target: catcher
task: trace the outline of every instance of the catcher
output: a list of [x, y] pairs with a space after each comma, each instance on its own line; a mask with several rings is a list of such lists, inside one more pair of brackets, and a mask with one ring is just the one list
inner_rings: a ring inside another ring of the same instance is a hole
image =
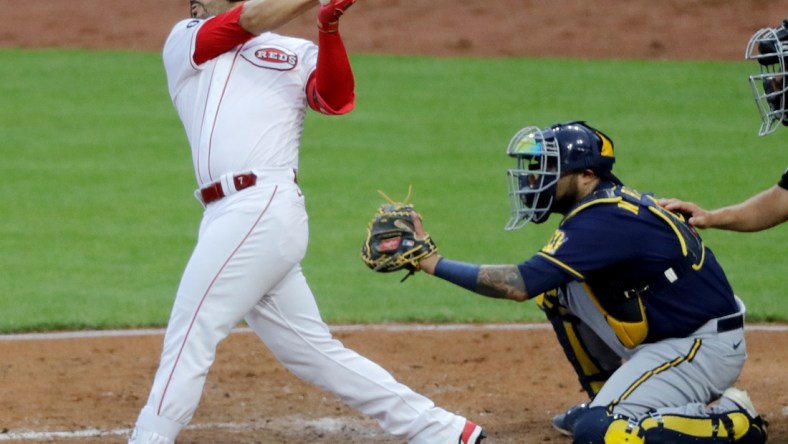
[[[421, 270], [483, 296], [522, 302], [533, 298], [544, 311], [591, 401], [572, 410], [572, 419], [563, 431], [574, 436], [574, 444], [638, 444], [719, 443], [760, 444], [766, 442], [766, 424], [745, 392], [734, 387], [747, 357], [744, 330], [744, 304], [736, 297], [720, 264], [698, 235], [680, 216], [661, 208], [651, 196], [626, 187], [613, 173], [614, 151], [612, 139], [580, 120], [540, 128], [531, 126], [520, 130], [512, 139], [506, 152], [516, 160], [516, 167], [508, 171], [511, 218], [505, 228], [512, 231], [531, 222], [544, 223], [553, 212], [563, 216], [552, 237], [538, 254], [515, 265], [481, 265], [450, 260], [438, 254], [431, 239], [429, 248], [412, 257], [410, 249], [393, 247], [385, 252], [385, 264], [402, 264], [407, 270]], [[405, 226], [401, 236], [424, 241], [429, 240], [418, 214], [408, 209], [411, 219], [398, 223], [386, 218], [386, 226]], [[381, 260], [374, 248], [361, 249], [367, 264]], [[377, 227], [373, 220], [367, 237], [374, 238]], [[393, 271], [394, 267], [383, 266], [379, 271]], [[398, 236], [389, 229], [386, 239]]]

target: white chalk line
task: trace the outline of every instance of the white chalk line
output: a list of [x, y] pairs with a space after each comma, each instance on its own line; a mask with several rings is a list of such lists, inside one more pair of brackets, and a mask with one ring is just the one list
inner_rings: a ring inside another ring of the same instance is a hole
[[[550, 323], [508, 323], [504, 324], [347, 324], [329, 325], [331, 332], [340, 332], [374, 330], [380, 331], [399, 332], [428, 331], [467, 331], [490, 330], [536, 330], [551, 329]], [[10, 334], [0, 335], [0, 341], [52, 340], [57, 339], [73, 339], [136, 336], [146, 336], [163, 335], [165, 330], [159, 329], [98, 330]], [[745, 324], [745, 331], [772, 331], [783, 332], [788, 331], [788, 324]], [[247, 327], [234, 328], [233, 333], [248, 333], [252, 330]]]
[[[218, 430], [249, 431], [267, 429], [283, 429], [296, 427], [300, 429], [312, 428], [324, 432], [339, 432], [349, 426], [362, 433], [365, 427], [361, 420], [350, 418], [335, 418], [327, 417], [315, 419], [306, 419], [297, 415], [270, 420], [242, 423], [208, 423], [187, 425], [183, 430]], [[7, 441], [28, 441], [43, 442], [48, 440], [59, 439], [97, 438], [119, 436], [130, 436], [132, 428], [120, 428], [105, 430], [92, 428], [75, 431], [25, 431], [0, 433], [0, 442]], [[366, 434], [371, 436], [382, 433], [376, 430], [369, 430]]]
[[0, 441], [36, 441], [41, 442], [57, 438], [64, 439], [89, 438], [116, 436], [127, 436], [131, 434], [131, 429], [121, 429], [107, 430], [87, 429], [78, 431], [64, 431], [42, 432], [27, 431], [23, 432], [7, 432], [0, 435]]
[[[537, 330], [551, 328], [548, 323], [525, 323], [521, 324], [351, 324], [329, 325], [331, 332], [342, 332], [372, 330], [396, 332], [429, 331], [516, 330]], [[28, 333], [0, 335], [0, 341], [31, 340], [74, 339], [135, 336], [145, 336], [164, 335], [165, 329], [98, 330]], [[237, 327], [231, 333], [248, 333], [253, 331], [247, 327]]]

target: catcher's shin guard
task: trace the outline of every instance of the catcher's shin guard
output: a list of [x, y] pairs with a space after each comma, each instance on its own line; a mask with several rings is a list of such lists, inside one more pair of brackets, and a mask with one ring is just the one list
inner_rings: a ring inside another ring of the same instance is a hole
[[[591, 444], [648, 444], [640, 427], [637, 420], [610, 414], [605, 407], [592, 407], [579, 420], [575, 427], [574, 443]], [[676, 441], [669, 444], [683, 443], [686, 441]]]
[[613, 421], [605, 437], [605, 444], [720, 444], [762, 444], [766, 442], [765, 424], [760, 417], [752, 418], [743, 411], [734, 411], [722, 414], [713, 414], [708, 417], [702, 418], [670, 414], [649, 416], [640, 421], [638, 425], [633, 427], [631, 423], [621, 420]]
[[559, 301], [557, 289], [539, 295], [534, 299], [539, 308], [544, 311], [554, 330], [557, 338], [563, 349], [567, 358], [577, 373], [580, 384], [591, 399], [595, 396], [610, 376], [620, 365], [620, 359], [585, 325], [575, 316], [570, 313]]
[[624, 419], [616, 419], [611, 423], [606, 432], [604, 438], [604, 444], [645, 444], [645, 440], [642, 431], [636, 421]]

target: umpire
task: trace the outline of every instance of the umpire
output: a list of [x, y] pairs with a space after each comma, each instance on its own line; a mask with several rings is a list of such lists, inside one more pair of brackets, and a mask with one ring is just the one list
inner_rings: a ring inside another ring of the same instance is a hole
[[[779, 26], [762, 28], [754, 33], [748, 42], [745, 54], [745, 59], [757, 61], [760, 73], [749, 76], [749, 81], [761, 119], [759, 135], [764, 136], [771, 134], [781, 125], [788, 126], [788, 19], [784, 19]], [[744, 232], [749, 232], [765, 230], [788, 221], [788, 167], [777, 184], [752, 196], [744, 201], [710, 211], [705, 210], [696, 204], [675, 199], [665, 199], [659, 202], [669, 210], [689, 214], [689, 223], [698, 228], [716, 228]]]
[[[719, 262], [694, 229], [680, 216], [661, 208], [653, 197], [628, 188], [613, 174], [614, 148], [611, 138], [581, 121], [556, 124], [546, 128], [528, 127], [515, 134], [508, 147], [508, 155], [516, 159], [516, 167], [508, 171], [511, 218], [505, 229], [514, 230], [530, 222], [543, 223], [554, 212], [564, 216], [551, 238], [536, 255], [516, 265], [480, 265], [450, 260], [434, 254], [420, 260], [419, 265], [425, 272], [487, 297], [523, 301], [534, 298], [547, 315], [591, 402], [575, 410], [568, 432], [578, 444], [647, 443], [766, 443], [766, 425], [745, 392], [734, 387], [747, 357], [744, 329], [745, 307], [733, 291]], [[417, 238], [426, 235], [419, 216], [413, 216]]]

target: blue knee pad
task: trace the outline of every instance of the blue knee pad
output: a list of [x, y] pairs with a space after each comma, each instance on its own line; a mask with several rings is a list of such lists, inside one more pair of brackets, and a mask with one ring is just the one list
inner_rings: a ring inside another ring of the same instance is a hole
[[608, 428], [615, 418], [608, 413], [606, 407], [593, 407], [588, 409], [579, 417], [575, 423], [573, 444], [604, 444], [604, 438]]

